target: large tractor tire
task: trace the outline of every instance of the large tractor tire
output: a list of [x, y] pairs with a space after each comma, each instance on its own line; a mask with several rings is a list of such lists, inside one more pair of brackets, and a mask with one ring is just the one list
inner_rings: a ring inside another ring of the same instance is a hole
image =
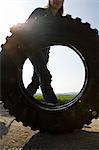
[[[59, 19], [50, 20], [46, 22], [46, 15], [42, 22], [44, 27], [44, 20], [46, 28], [38, 29], [42, 31], [35, 30], [34, 34], [28, 34], [30, 36], [24, 36], [27, 34], [23, 30], [18, 30], [17, 32], [18, 27], [13, 27], [11, 30], [12, 34], [11, 37], [8, 37], [6, 43], [2, 46], [2, 50], [0, 54], [1, 76], [1, 99], [4, 103], [4, 107], [8, 109], [10, 114], [16, 117], [16, 121], [22, 121], [24, 126], [30, 126], [34, 130], [39, 129], [41, 132], [60, 133], [71, 131], [75, 129], [81, 129], [84, 124], [89, 124], [93, 118], [97, 118], [99, 115], [99, 42], [98, 31], [95, 29], [91, 29], [89, 23], [82, 23], [80, 18], [72, 19], [70, 14]], [[22, 79], [22, 73], [23, 65], [25, 61], [31, 54], [31, 52], [33, 56], [33, 51], [38, 45], [41, 47], [56, 45], [62, 45], [67, 46], [73, 49], [81, 58], [84, 64], [85, 68], [85, 81], [83, 86], [81, 90], [77, 96], [72, 100], [68, 103], [60, 104], [49, 104], [42, 102], [38, 101], [30, 95], [28, 93], [24, 86]], [[41, 33], [37, 35], [36, 32]], [[25, 31], [30, 33], [31, 31]], [[36, 35], [36, 41], [34, 35]], [[55, 26], [54, 24], [55, 21]], [[40, 26], [41, 28], [41, 23]], [[32, 40], [32, 45], [31, 43]]]

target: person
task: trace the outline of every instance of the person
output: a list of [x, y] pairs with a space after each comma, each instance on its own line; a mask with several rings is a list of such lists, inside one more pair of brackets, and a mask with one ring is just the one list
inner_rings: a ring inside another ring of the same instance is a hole
[[[47, 67], [47, 63], [49, 58], [49, 55], [50, 47], [44, 47], [46, 48], [42, 48], [39, 52], [40, 53], [35, 53], [34, 55], [29, 57], [30, 60], [34, 67], [34, 72], [32, 78], [32, 82], [28, 85], [27, 90], [29, 93], [30, 94], [33, 96], [36, 92], [39, 87], [40, 84], [41, 89], [44, 99], [47, 103], [57, 103], [57, 99], [52, 87], [51, 86], [52, 77], [50, 73], [50, 72]], [[63, 6], [64, 0], [49, 0], [47, 7], [43, 8], [38, 8], [34, 10], [27, 20], [28, 21], [32, 19], [39, 19], [39, 17], [46, 15], [51, 17], [56, 16], [57, 16], [61, 17], [63, 13]]]

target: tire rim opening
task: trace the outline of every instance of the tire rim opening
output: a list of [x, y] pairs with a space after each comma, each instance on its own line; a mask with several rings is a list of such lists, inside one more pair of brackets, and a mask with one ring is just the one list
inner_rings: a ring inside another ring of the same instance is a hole
[[[58, 46], [51, 46], [50, 51], [48, 65], [47, 63], [48, 71], [49, 69], [52, 76], [52, 80], [51, 85], [57, 97], [57, 104], [65, 104], [75, 99], [76, 96], [78, 96], [82, 89], [85, 83], [85, 67], [83, 57], [81, 54], [70, 48], [66, 46], [56, 45]], [[22, 76], [24, 86], [27, 90], [27, 87], [31, 82], [32, 77], [34, 73], [34, 68], [29, 59], [27, 59], [23, 65]], [[38, 101], [42, 103], [46, 103], [48, 102], [44, 102], [44, 98], [43, 98], [41, 90], [39, 88], [34, 96], [37, 100]]]

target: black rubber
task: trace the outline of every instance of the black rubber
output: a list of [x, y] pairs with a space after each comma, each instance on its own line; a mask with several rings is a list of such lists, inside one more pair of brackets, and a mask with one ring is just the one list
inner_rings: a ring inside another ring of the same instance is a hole
[[[82, 128], [84, 124], [89, 124], [93, 118], [97, 118], [99, 115], [99, 42], [98, 31], [95, 29], [91, 29], [89, 23], [82, 23], [80, 18], [72, 19], [70, 15], [58, 19], [57, 18], [52, 20], [47, 21], [46, 15], [41, 22], [45, 28], [40, 28], [38, 32], [38, 29], [36, 25], [34, 32], [30, 30], [24, 30], [27, 25], [25, 24], [21, 24], [14, 26], [11, 30], [12, 34], [11, 37], [7, 37], [6, 43], [2, 46], [2, 50], [0, 54], [1, 80], [0, 78], [1, 90], [1, 99], [4, 103], [4, 107], [8, 109], [10, 114], [16, 117], [16, 121], [21, 121], [26, 126], [30, 126], [34, 130], [38, 129], [42, 132], [59, 133], [67, 132]], [[30, 55], [35, 53], [35, 49], [47, 46], [51, 46], [52, 45], [62, 45], [67, 46], [75, 50], [80, 56], [84, 63], [85, 67], [85, 82], [83, 87], [81, 91], [72, 101], [67, 104], [60, 104], [62, 105], [56, 104], [57, 105], [51, 104], [47, 104], [43, 102], [41, 103], [36, 100], [30, 96], [26, 90], [23, 85], [22, 78], [22, 68], [25, 61]]]

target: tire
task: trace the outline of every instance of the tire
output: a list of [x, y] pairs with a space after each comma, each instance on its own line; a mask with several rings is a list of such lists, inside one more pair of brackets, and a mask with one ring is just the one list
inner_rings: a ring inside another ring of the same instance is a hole
[[[12, 34], [11, 37], [8, 37], [6, 43], [2, 46], [2, 50], [0, 55], [1, 75], [1, 99], [4, 103], [4, 107], [8, 109], [10, 114], [16, 117], [16, 121], [22, 121], [24, 126], [30, 126], [34, 130], [39, 129], [41, 132], [60, 133], [72, 131], [75, 129], [81, 129], [84, 124], [89, 124], [93, 118], [97, 118], [99, 115], [99, 56], [99, 42], [98, 31], [95, 29], [91, 29], [89, 23], [82, 23], [80, 18], [72, 19], [70, 15], [65, 16], [60, 19], [52, 20], [46, 23], [46, 16], [42, 22], [44, 26], [44, 20], [45, 22], [45, 26], [49, 26], [47, 27], [46, 32], [42, 30], [38, 36], [36, 34], [36, 40], [29, 35], [25, 40], [23, 30], [19, 31], [14, 29], [18, 29], [17, 26], [11, 29]], [[23, 85], [22, 78], [22, 68], [25, 61], [31, 53], [31, 44], [31, 39], [37, 42], [34, 46], [32, 43], [32, 49], [38, 45], [41, 47], [55, 45], [63, 45], [67, 46], [71, 48], [78, 53], [82, 60], [84, 64], [85, 68], [85, 82], [83, 87], [79, 94], [71, 101], [69, 103], [58, 105], [59, 104], [53, 105], [39, 102], [34, 98], [29, 95]], [[25, 51], [30, 48], [30, 52]], [[57, 27], [55, 26], [57, 22]]]

